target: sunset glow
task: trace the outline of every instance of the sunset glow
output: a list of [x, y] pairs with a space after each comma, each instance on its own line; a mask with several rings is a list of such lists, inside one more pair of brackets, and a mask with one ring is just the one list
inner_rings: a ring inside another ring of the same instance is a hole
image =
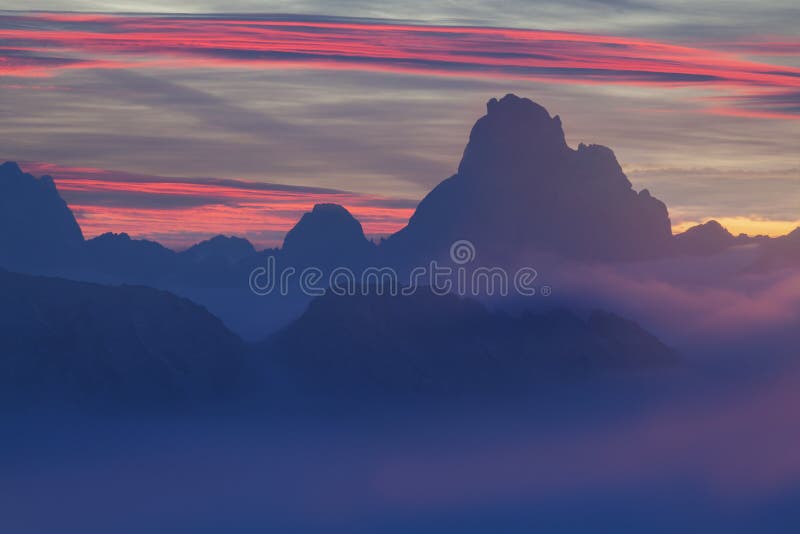
[[284, 235], [300, 217], [317, 203], [336, 203], [347, 207], [361, 222], [367, 235], [373, 237], [389, 235], [404, 226], [413, 211], [413, 203], [340, 191], [292, 187], [244, 181], [204, 179], [193, 180], [143, 176], [91, 168], [71, 168], [42, 163], [23, 163], [25, 171], [38, 175], [53, 174], [59, 190], [73, 211], [86, 237], [90, 238], [108, 232], [124, 232], [134, 237], [155, 240], [169, 247], [181, 249], [218, 234], [245, 236], [261, 248], [280, 246]]
[[[627, 37], [554, 31], [342, 21], [220, 17], [102, 15], [41, 13], [0, 17], [0, 41], [7, 42], [0, 65], [1, 75], [20, 77], [46, 77], [68, 69], [243, 67], [263, 69], [290, 68], [379, 71], [454, 77], [529, 79], [558, 83], [631, 85], [636, 86], [701, 86], [714, 88], [731, 96], [733, 112], [767, 114], [774, 118], [800, 119], [794, 104], [782, 104], [780, 97], [786, 95], [791, 101], [800, 89], [800, 69], [744, 59], [751, 47], [755, 55], [774, 48], [785, 54], [800, 47], [800, 43], [776, 36], [775, 42], [739, 43], [736, 53], [709, 45], [695, 47]], [[709, 113], [728, 111], [709, 106]]]

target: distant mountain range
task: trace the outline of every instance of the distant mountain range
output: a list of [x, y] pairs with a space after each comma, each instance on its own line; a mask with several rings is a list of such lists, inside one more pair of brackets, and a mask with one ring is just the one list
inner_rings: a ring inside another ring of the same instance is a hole
[[[0, 167], [0, 266], [27, 272], [61, 275], [90, 280], [144, 283], [158, 286], [241, 287], [253, 267], [262, 264], [265, 257], [273, 254], [281, 265], [360, 268], [372, 264], [404, 268], [447, 257], [450, 245], [457, 240], [470, 240], [479, 252], [475, 264], [517, 265], [542, 252], [580, 261], [629, 261], [680, 255], [711, 255], [740, 244], [768, 242], [768, 238], [733, 237], [714, 220], [673, 237], [666, 207], [645, 190], [636, 193], [608, 147], [581, 144], [576, 150], [566, 144], [560, 119], [530, 100], [510, 95], [487, 103], [487, 114], [475, 123], [457, 173], [437, 186], [420, 203], [407, 226], [377, 245], [367, 240], [359, 223], [344, 207], [328, 204], [317, 205], [288, 232], [281, 249], [258, 252], [243, 238], [218, 236], [178, 254], [151, 241], [132, 239], [125, 234], [107, 234], [85, 241], [72, 213], [59, 196], [51, 177], [34, 178], [9, 161]], [[781, 263], [764, 260], [764, 266]]]
[[[457, 173], [440, 184], [423, 199], [406, 227], [377, 245], [366, 239], [361, 224], [343, 207], [331, 204], [317, 205], [287, 233], [282, 248], [258, 251], [244, 238], [218, 236], [178, 253], [151, 241], [110, 233], [87, 240], [50, 177], [35, 178], [11, 162], [0, 165], [0, 266], [23, 274], [0, 271], [0, 382], [38, 392], [55, 384], [79, 395], [168, 398], [191, 392], [201, 394], [233, 387], [248, 351], [270, 368], [289, 377], [300, 388], [331, 392], [441, 392], [483, 390], [513, 383], [524, 389], [543, 379], [672, 363], [676, 358], [666, 346], [635, 324], [606, 312], [597, 312], [585, 319], [566, 311], [511, 316], [487, 311], [481, 304], [456, 297], [436, 297], [424, 291], [412, 297], [323, 297], [312, 301], [306, 294], [264, 300], [248, 290], [249, 273], [272, 256], [280, 267], [348, 267], [357, 272], [370, 265], [405, 269], [447, 257], [455, 240], [470, 240], [477, 249], [475, 265], [515, 266], [542, 252], [576, 262], [615, 262], [718, 254], [741, 244], [760, 248], [760, 259], [752, 269], [765, 270], [800, 266], [800, 230], [781, 238], [734, 236], [713, 220], [673, 237], [666, 207], [646, 191], [635, 192], [609, 148], [593, 145], [567, 146], [560, 119], [528, 99], [509, 96], [488, 102], [487, 114], [476, 122]], [[145, 287], [95, 285], [87, 282], [138, 284], [169, 290], [207, 306], [223, 323], [199, 305], [165, 292]], [[248, 348], [228, 327], [251, 339], [264, 338], [283, 325], [279, 333]], [[76, 280], [32, 276], [43, 274]]]
[[763, 252], [758, 260], [752, 267], [752, 271], [773, 271], [779, 269], [796, 269], [800, 268], [800, 227], [787, 235], [772, 239], [764, 240], [762, 247]]
[[21, 401], [114, 410], [247, 396], [253, 389], [279, 387], [307, 398], [356, 399], [366, 396], [396, 397], [420, 394], [438, 396], [505, 393], [523, 394], [542, 383], [677, 363], [674, 352], [636, 324], [605, 312], [594, 312], [586, 320], [566, 311], [512, 315], [488, 312], [480, 303], [453, 295], [440, 296], [424, 291], [411, 296], [366, 295], [341, 297], [330, 294], [313, 300], [303, 316], [263, 342], [247, 345], [202, 307], [163, 291], [139, 286], [108, 286], [0, 271], [0, 397], [16, 405]]

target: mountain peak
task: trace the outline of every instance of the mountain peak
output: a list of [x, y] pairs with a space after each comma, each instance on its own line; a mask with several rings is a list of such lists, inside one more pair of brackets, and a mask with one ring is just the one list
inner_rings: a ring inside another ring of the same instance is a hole
[[15, 176], [22, 175], [23, 172], [17, 163], [12, 161], [6, 161], [0, 165], [0, 176]]
[[457, 173], [442, 182], [423, 199], [406, 227], [385, 241], [389, 256], [401, 260], [413, 257], [416, 262], [430, 257], [445, 258], [450, 245], [457, 240], [469, 239], [480, 251], [481, 260], [511, 265], [535, 252], [551, 252], [567, 258], [615, 261], [645, 259], [666, 255], [672, 243], [672, 233], [666, 206], [647, 191], [636, 192], [625, 175], [612, 150], [602, 145], [582, 144], [575, 150], [567, 145], [559, 116], [550, 115], [545, 108], [529, 99], [507, 95], [487, 102], [487, 113], [475, 123]]
[[690, 228], [684, 232], [675, 236], [674, 240], [677, 248], [678, 253], [686, 255], [706, 255], [715, 254], [723, 251], [732, 246], [736, 243], [736, 238], [716, 220], [710, 220], [703, 224], [700, 224]]
[[197, 243], [182, 253], [183, 256], [193, 261], [223, 261], [231, 264], [255, 253], [255, 249], [251, 243], [246, 239], [233, 236], [217, 235], [207, 240]]
[[11, 161], [7, 161], [0, 165], [0, 179], [3, 179], [7, 182], [11, 181], [17, 184], [31, 184], [39, 187], [43, 189], [50, 189], [55, 190], [55, 184], [53, 179], [50, 175], [45, 175], [38, 177], [25, 173], [21, 168], [17, 162]]
[[526, 168], [526, 164], [564, 153], [568, 150], [560, 118], [556, 116], [552, 117], [544, 107], [527, 98], [521, 98], [511, 93], [500, 99], [493, 98], [487, 102], [487, 114], [479, 119], [473, 128], [459, 168], [459, 173], [476, 174]]
[[311, 213], [320, 216], [336, 216], [344, 218], [352, 218], [355, 220], [349, 211], [341, 205], [333, 203], [319, 203], [314, 205]]
[[106, 232], [99, 235], [92, 240], [96, 242], [105, 241], [131, 241], [130, 235], [124, 232], [118, 233], [110, 232]]
[[528, 98], [520, 97], [510, 92], [500, 99], [492, 98], [487, 102], [487, 115], [493, 115], [511, 113], [523, 113], [539, 119], [543, 121], [552, 120], [546, 108]]
[[361, 223], [343, 206], [336, 204], [316, 204], [311, 211], [304, 214], [298, 222], [286, 235], [281, 249], [284, 256], [291, 263], [324, 266], [337, 262], [343, 265], [349, 265], [354, 261], [358, 264], [375, 246], [365, 237]]
[[290, 252], [310, 242], [323, 241], [328, 236], [334, 238], [357, 239], [361, 238], [365, 239], [362, 226], [347, 209], [340, 205], [329, 203], [315, 204], [312, 211], [304, 214], [298, 222], [285, 236], [283, 246], [284, 251]]
[[48, 176], [38, 178], [24, 172], [17, 163], [8, 161], [0, 165], [0, 264], [7, 267], [20, 268], [25, 267], [37, 272], [44, 272], [57, 267], [57, 263], [68, 261], [72, 255], [66, 251], [73, 251], [83, 243], [83, 234], [68, 206], [60, 196], [52, 179]]
[[708, 221], [704, 224], [694, 227], [700, 229], [702, 228], [709, 232], [712, 232], [716, 234], [720, 234], [731, 235], [729, 231], [722, 226], [722, 224], [717, 221], [712, 219]]

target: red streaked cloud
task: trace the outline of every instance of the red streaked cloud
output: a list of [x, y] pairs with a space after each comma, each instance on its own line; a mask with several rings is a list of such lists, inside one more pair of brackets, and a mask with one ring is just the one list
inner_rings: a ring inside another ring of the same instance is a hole
[[206, 178], [190, 179], [158, 177], [81, 167], [63, 167], [47, 163], [21, 162], [24, 171], [37, 175], [52, 174], [60, 192], [72, 209], [86, 237], [90, 238], [106, 232], [125, 232], [134, 237], [152, 239], [172, 248], [182, 249], [200, 240], [222, 233], [247, 237], [259, 247], [279, 246], [284, 235], [314, 204], [323, 202], [343, 204], [361, 222], [367, 235], [375, 236], [393, 233], [405, 225], [414, 210], [415, 201], [359, 194], [343, 191], [236, 180]]
[[[213, 16], [143, 16], [40, 13], [0, 17], [0, 75], [28, 77], [50, 76], [67, 69], [164, 68], [292, 68], [385, 71], [434, 76], [529, 79], [561, 83], [708, 87], [731, 96], [732, 108], [741, 110], [744, 116], [799, 118], [800, 68], [759, 62], [743, 57], [777, 50], [789, 56], [800, 47], [800, 42], [788, 38], [694, 47], [627, 37], [519, 29], [398, 24], [336, 19], [253, 18]], [[760, 99], [765, 91], [786, 97]], [[709, 106], [708, 111], [717, 114], [720, 109]]]

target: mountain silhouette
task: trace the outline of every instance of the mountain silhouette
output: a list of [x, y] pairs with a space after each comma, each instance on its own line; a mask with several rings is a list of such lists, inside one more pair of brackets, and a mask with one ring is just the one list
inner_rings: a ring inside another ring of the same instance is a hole
[[304, 315], [267, 341], [261, 351], [279, 367], [300, 390], [339, 395], [432, 393], [443, 394], [504, 390], [516, 387], [523, 391], [544, 380], [580, 376], [616, 369], [631, 369], [676, 362], [675, 354], [657, 339], [634, 323], [605, 312], [595, 312], [586, 321], [567, 311], [524, 313], [518, 317], [489, 311], [479, 303], [453, 295], [440, 296], [424, 291], [408, 296], [371, 295], [348, 296], [326, 295], [313, 300]]
[[245, 238], [218, 236], [177, 253], [155, 242], [109, 232], [85, 242], [75, 219], [48, 176], [36, 179], [9, 162], [0, 167], [0, 266], [23, 272], [54, 275], [96, 282], [145, 284], [186, 296], [205, 306], [241, 335], [254, 339], [262, 326], [272, 330], [295, 318], [310, 298], [292, 286], [287, 298], [256, 298], [248, 285], [249, 274], [275, 257], [278, 268], [314, 266], [328, 272], [337, 267], [348, 267], [356, 273], [369, 265], [395, 267], [401, 279], [406, 279], [405, 269], [448, 258], [451, 245], [458, 240], [470, 240], [476, 249], [475, 264], [514, 267], [531, 264], [537, 254], [544, 253], [584, 262], [638, 260], [673, 255], [713, 255], [737, 244], [760, 243], [766, 250], [756, 269], [793, 263], [791, 238], [769, 246], [768, 238], [735, 237], [714, 221], [673, 237], [666, 207], [645, 190], [635, 192], [609, 148], [580, 144], [576, 150], [567, 145], [560, 119], [529, 99], [509, 95], [488, 101], [487, 113], [474, 124], [457, 173], [439, 184], [420, 203], [407, 226], [377, 245], [368, 240], [359, 221], [339, 204], [317, 204], [286, 235], [281, 248], [257, 252]]
[[248, 240], [239, 237], [218, 235], [210, 239], [200, 242], [186, 250], [177, 254], [178, 262], [174, 272], [169, 273], [162, 281], [166, 287], [173, 288], [177, 285], [184, 287], [227, 288], [234, 288], [238, 285], [244, 287], [251, 270], [263, 262], [253, 246]]
[[82, 232], [71, 211], [60, 196], [50, 176], [35, 177], [22, 171], [16, 163], [6, 162], [0, 166], [0, 265], [8, 268], [38, 272], [55, 272], [68, 267], [78, 254], [83, 238]]
[[244, 348], [240, 340], [203, 308], [189, 301], [159, 290], [135, 286], [112, 287], [45, 277], [23, 275], [0, 270], [0, 367], [3, 392], [41, 396], [51, 393], [78, 402], [118, 401], [136, 405], [190, 397], [214, 396], [236, 388], [244, 362]]
[[764, 272], [781, 269], [800, 267], [800, 226], [787, 235], [763, 241], [761, 248], [761, 253], [749, 270], [756, 272]]
[[254, 255], [256, 251], [252, 244], [246, 239], [233, 236], [227, 236], [219, 235], [196, 244], [184, 251], [180, 253], [181, 257], [191, 262], [196, 263], [225, 264], [232, 265], [250, 256]]
[[174, 272], [178, 264], [178, 258], [176, 253], [154, 241], [133, 239], [127, 233], [106, 233], [85, 242], [84, 253], [84, 260], [87, 264], [89, 269], [102, 279], [138, 283], [154, 283]]
[[705, 223], [690, 228], [684, 232], [675, 236], [675, 245], [676, 251], [680, 254], [693, 256], [717, 254], [726, 250], [737, 243], [737, 239], [717, 221], [712, 220]]
[[280, 251], [280, 256], [283, 263], [300, 267], [313, 266], [326, 270], [340, 266], [351, 267], [363, 265], [374, 252], [376, 246], [365, 237], [361, 224], [342, 206], [335, 204], [318, 204], [313, 207], [312, 211], [304, 214], [299, 221], [286, 235]]
[[511, 265], [532, 252], [547, 251], [569, 258], [588, 260], [633, 260], [668, 255], [672, 236], [666, 207], [646, 190], [636, 193], [622, 171], [612, 151], [604, 146], [580, 144], [576, 151], [566, 144], [559, 116], [551, 117], [546, 109], [530, 100], [510, 94], [501, 99], [489, 101], [486, 114], [474, 126], [457, 173], [434, 188], [420, 203], [407, 226], [388, 239], [383, 245], [390, 257], [423, 259], [444, 256], [452, 242], [464, 239], [471, 241], [478, 251], [478, 260]]
[[705, 223], [692, 227], [674, 237], [674, 252], [680, 255], [693, 256], [707, 256], [721, 253], [734, 246], [763, 242], [770, 239], [765, 236], [756, 236], [752, 237], [745, 234], [733, 235], [716, 220], [711, 220]]

